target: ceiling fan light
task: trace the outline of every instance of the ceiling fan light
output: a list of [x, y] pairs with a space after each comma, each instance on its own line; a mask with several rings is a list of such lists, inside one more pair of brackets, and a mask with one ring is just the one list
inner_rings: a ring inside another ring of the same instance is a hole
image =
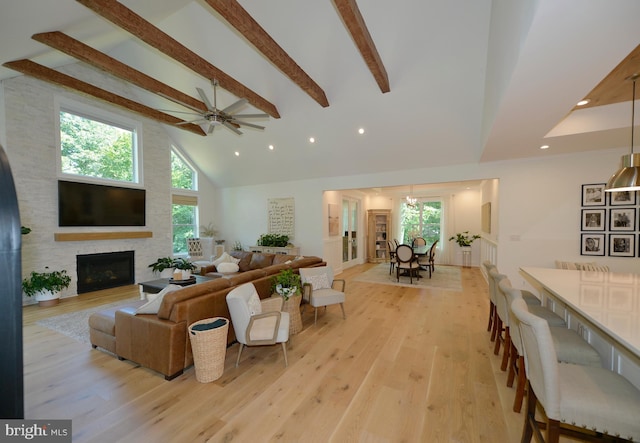
[[640, 154], [636, 153], [630, 153], [622, 156], [621, 162], [622, 164], [620, 169], [615, 173], [611, 177], [607, 183], [605, 189], [606, 192], [631, 191], [640, 190]]

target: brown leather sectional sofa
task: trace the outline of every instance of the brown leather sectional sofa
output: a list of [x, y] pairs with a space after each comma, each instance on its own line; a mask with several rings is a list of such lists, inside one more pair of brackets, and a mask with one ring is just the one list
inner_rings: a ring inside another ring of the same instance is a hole
[[[244, 251], [233, 251], [230, 255], [240, 258], [238, 273], [220, 276], [211, 267], [202, 270], [202, 274], [219, 277], [204, 283], [188, 286], [176, 291], [168, 293], [164, 298], [157, 314], [135, 314], [136, 309], [142, 302], [94, 313], [89, 320], [91, 344], [94, 348], [101, 347], [116, 354], [119, 359], [130, 360], [164, 375], [166, 380], [172, 380], [193, 364], [193, 359], [188, 331], [188, 326], [199, 320], [214, 317], [230, 318], [225, 296], [235, 287], [246, 282], [253, 282], [261, 298], [271, 297], [272, 279], [281, 269], [321, 266], [327, 265], [320, 257], [297, 257], [277, 254], [255, 253]], [[230, 323], [227, 344], [235, 342], [235, 333]]]

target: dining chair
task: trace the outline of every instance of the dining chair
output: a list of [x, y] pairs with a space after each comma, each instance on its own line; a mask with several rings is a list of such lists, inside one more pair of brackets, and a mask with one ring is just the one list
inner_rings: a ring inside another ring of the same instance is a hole
[[413, 247], [418, 246], [424, 246], [426, 245], [426, 241], [424, 238], [420, 237], [417, 237], [413, 239], [412, 244]]
[[328, 266], [320, 266], [322, 267], [302, 268], [299, 269], [302, 285], [302, 296], [304, 301], [313, 306], [315, 310], [314, 325], [317, 323], [318, 307], [326, 307], [332, 304], [340, 304], [344, 320], [346, 317], [344, 307], [345, 297], [345, 279], [334, 279], [333, 267]]
[[391, 274], [397, 262], [396, 255], [396, 248], [394, 244], [391, 240], [387, 241], [389, 250], [390, 268], [389, 273], [391, 276]]
[[[640, 441], [640, 391], [621, 375], [604, 368], [563, 363], [559, 363], [548, 322], [530, 313], [524, 300], [519, 299], [512, 302], [511, 309], [518, 320], [525, 356], [525, 365], [528, 381], [525, 420], [521, 439], [521, 443], [529, 443], [534, 433], [537, 440], [549, 443], [558, 443], [561, 435], [585, 441]], [[535, 416], [539, 405], [541, 412], [541, 422]]]
[[[507, 381], [507, 386], [512, 387], [517, 376], [516, 391], [513, 406], [513, 412], [520, 412], [525, 392], [526, 378], [526, 371], [524, 363], [524, 351], [519, 326], [519, 321], [511, 308], [514, 300], [522, 299], [521, 290], [512, 287], [509, 279], [505, 278], [500, 281], [498, 288], [506, 299], [509, 310], [509, 327], [511, 338], [510, 342], [512, 346], [510, 354], [509, 369]], [[578, 364], [589, 366], [602, 367], [602, 359], [596, 350], [574, 330], [564, 327], [550, 327], [551, 333], [557, 356], [559, 362]], [[526, 305], [528, 311], [530, 306]]]
[[236, 365], [238, 367], [244, 346], [255, 346], [270, 345], [281, 343], [286, 367], [288, 364], [286, 346], [289, 339], [289, 316], [288, 312], [282, 312], [283, 298], [279, 296], [261, 300], [253, 283], [245, 283], [231, 290], [227, 295], [226, 300], [237, 340], [240, 344]]
[[405, 272], [409, 275], [411, 285], [414, 274], [419, 280], [420, 276], [419, 273], [420, 265], [417, 261], [412, 247], [406, 244], [401, 244], [396, 249], [396, 273], [397, 281], [399, 281], [401, 271]]

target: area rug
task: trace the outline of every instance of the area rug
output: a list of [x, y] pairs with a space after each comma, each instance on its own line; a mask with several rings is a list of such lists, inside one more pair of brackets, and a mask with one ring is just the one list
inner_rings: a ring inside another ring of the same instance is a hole
[[127, 305], [139, 300], [139, 297], [129, 299], [102, 305], [79, 311], [63, 314], [43, 319], [36, 322], [37, 325], [42, 326], [72, 338], [83, 343], [90, 343], [89, 336], [89, 331], [88, 320], [91, 314], [113, 307]]
[[431, 280], [428, 275], [428, 271], [421, 271], [422, 278], [419, 279], [413, 278], [413, 284], [410, 283], [409, 277], [400, 277], [400, 282], [397, 282], [395, 271], [389, 274], [389, 263], [381, 263], [358, 276], [355, 281], [384, 284], [407, 287], [428, 288], [435, 288], [448, 290], [458, 292], [462, 292], [461, 272], [459, 267], [438, 265], [436, 266], [436, 270], [432, 274]]

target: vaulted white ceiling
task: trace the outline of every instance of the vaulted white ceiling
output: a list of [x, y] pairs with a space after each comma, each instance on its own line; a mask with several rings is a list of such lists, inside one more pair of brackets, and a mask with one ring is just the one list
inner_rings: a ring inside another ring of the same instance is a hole
[[[244, 128], [242, 136], [220, 127], [205, 138], [175, 127], [165, 126], [170, 136], [215, 184], [222, 187], [329, 176], [338, 176], [569, 153], [629, 146], [630, 118], [628, 102], [570, 113], [576, 102], [584, 97], [640, 43], [640, 3], [636, 0], [452, 0], [447, 2], [431, 0], [357, 0], [357, 4], [389, 77], [390, 92], [382, 93], [331, 0], [302, 0], [238, 1], [242, 6], [325, 92], [330, 105], [324, 108], [274, 66], [203, 0], [124, 0], [120, 2], [218, 68], [274, 104], [282, 118], [251, 121], [266, 126], [263, 131]], [[20, 0], [3, 5], [0, 24], [0, 64], [19, 59], [30, 59], [53, 69], [77, 61], [30, 38], [35, 32], [60, 31], [197, 99], [196, 86], [212, 94], [210, 79], [201, 77], [73, 0]], [[185, 110], [174, 103], [136, 88], [135, 100], [154, 108]], [[240, 98], [218, 88], [218, 105], [223, 108]], [[0, 80], [22, 74], [2, 66]], [[242, 112], [263, 112], [248, 105]], [[538, 149], [543, 143], [552, 146], [546, 151]]]

